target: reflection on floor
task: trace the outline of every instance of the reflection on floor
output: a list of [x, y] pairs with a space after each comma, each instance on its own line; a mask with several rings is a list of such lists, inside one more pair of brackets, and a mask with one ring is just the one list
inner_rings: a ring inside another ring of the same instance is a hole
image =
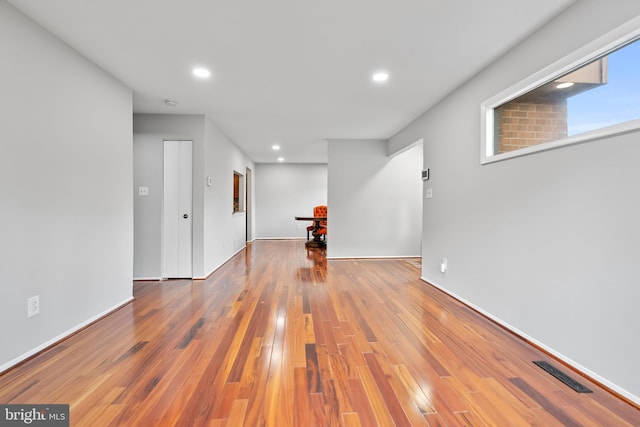
[[422, 267], [422, 259], [421, 257], [418, 257], [414, 258], [410, 258], [406, 259], [406, 262], [415, 267], [419, 269], [423, 268]]

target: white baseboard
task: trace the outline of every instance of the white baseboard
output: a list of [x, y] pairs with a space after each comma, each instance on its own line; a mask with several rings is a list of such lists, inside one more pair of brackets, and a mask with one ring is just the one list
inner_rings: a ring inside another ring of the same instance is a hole
[[0, 366], [0, 374], [34, 355], [59, 342], [85, 327], [118, 309], [132, 301], [134, 299], [133, 296], [102, 312], [79, 324], [63, 333], [40, 345], [12, 360]]
[[532, 343], [558, 359], [601, 384], [616, 393], [634, 403], [640, 406], [640, 397], [636, 396], [599, 375], [546, 345], [516, 328], [499, 318], [486, 311], [463, 298], [448, 290], [434, 281], [421, 276], [421, 280], [433, 286], [495, 322], [523, 339]]
[[231, 255], [216, 267], [214, 268], [207, 274], [203, 277], [194, 277], [193, 280], [205, 280], [226, 263], [234, 257], [239, 253], [246, 249], [246, 245], [239, 249]]
[[327, 256], [326, 259], [339, 260], [344, 260], [355, 259], [353, 260], [362, 259], [402, 259], [421, 258], [421, 255], [395, 255], [393, 256]]
[[159, 281], [164, 280], [160, 277], [135, 277], [134, 276], [133, 281]]
[[306, 240], [304, 241], [308, 240], [304, 237], [300, 237], [296, 236], [297, 237], [258, 237], [254, 238], [254, 242], [256, 240]]

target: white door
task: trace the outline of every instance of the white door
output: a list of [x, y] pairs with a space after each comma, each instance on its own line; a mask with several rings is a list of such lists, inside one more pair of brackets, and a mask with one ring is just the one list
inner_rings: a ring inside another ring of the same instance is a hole
[[164, 141], [164, 177], [163, 220], [162, 266], [163, 270], [162, 278], [192, 278], [192, 141]]

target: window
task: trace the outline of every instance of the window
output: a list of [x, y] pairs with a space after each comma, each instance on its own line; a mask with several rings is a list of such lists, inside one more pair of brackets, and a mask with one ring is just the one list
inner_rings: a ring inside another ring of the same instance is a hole
[[244, 175], [234, 171], [233, 176], [233, 213], [244, 212]]
[[[604, 43], [617, 35], [611, 34], [596, 42], [602, 47], [586, 46], [590, 53], [586, 55], [581, 51], [565, 59], [499, 95], [483, 103], [482, 164], [595, 139], [640, 128], [640, 28], [622, 38], [617, 37], [614, 42]], [[580, 53], [578, 61], [572, 59]], [[640, 22], [635, 22], [635, 27], [639, 26]]]

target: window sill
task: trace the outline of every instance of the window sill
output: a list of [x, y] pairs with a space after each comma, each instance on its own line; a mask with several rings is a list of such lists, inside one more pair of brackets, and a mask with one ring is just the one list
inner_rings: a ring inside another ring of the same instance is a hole
[[567, 146], [575, 145], [587, 142], [628, 133], [640, 130], [640, 119], [638, 119], [579, 134], [558, 140], [545, 143], [517, 150], [489, 156], [483, 155], [481, 159], [481, 164], [488, 164], [544, 151], [547, 151]]

